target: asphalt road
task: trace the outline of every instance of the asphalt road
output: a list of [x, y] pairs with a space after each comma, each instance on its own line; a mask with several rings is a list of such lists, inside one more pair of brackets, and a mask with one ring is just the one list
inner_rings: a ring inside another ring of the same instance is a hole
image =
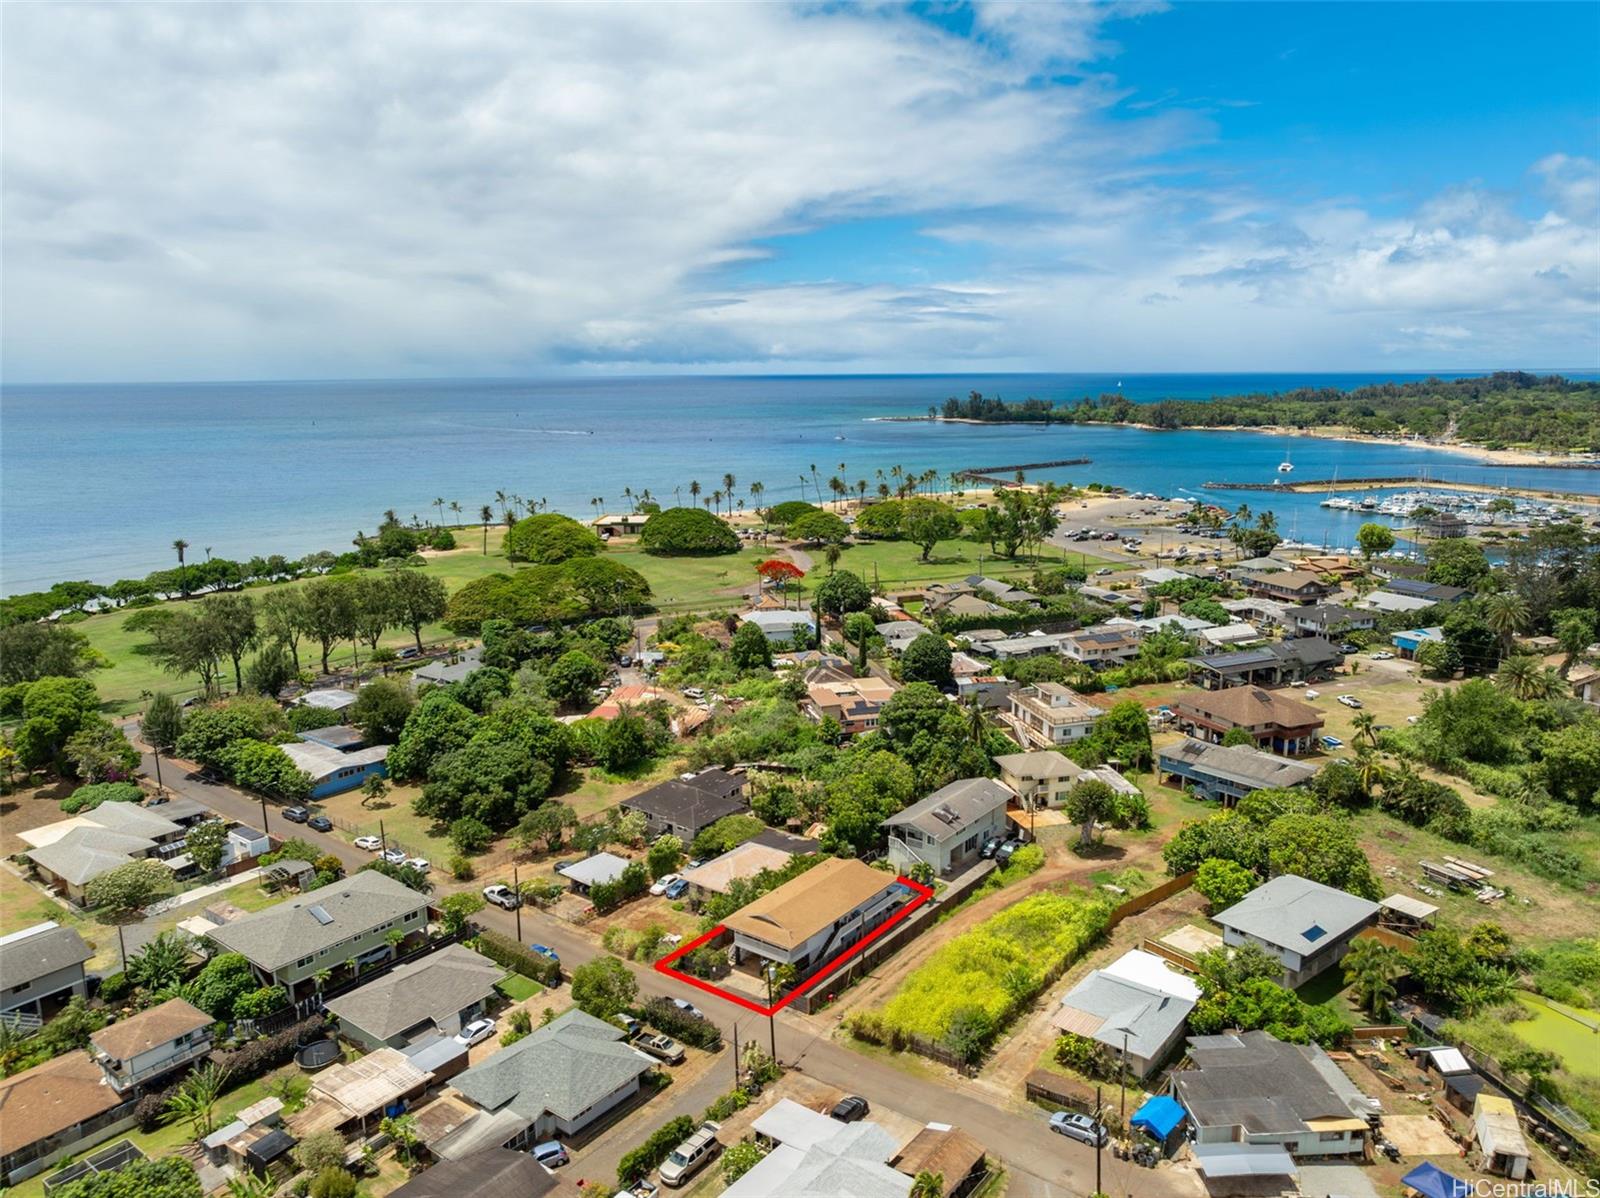
[[[784, 1064], [883, 1107], [921, 1121], [951, 1123], [966, 1130], [1009, 1168], [1011, 1198], [1083, 1198], [1095, 1189], [1095, 1152], [1049, 1131], [1045, 1112], [1031, 1107], [1020, 1111], [998, 1108], [954, 1080], [944, 1081], [912, 1076], [882, 1060], [845, 1049], [805, 1017], [784, 1011], [775, 1020], [778, 1054]], [[719, 1026], [730, 1045], [737, 1025], [739, 1042], [769, 1042], [769, 1020], [635, 963], [630, 963], [642, 995], [687, 998]], [[228, 786], [209, 783], [177, 763], [163, 759], [161, 772], [167, 789], [202, 802], [225, 817], [256, 827], [263, 822], [263, 803]], [[1108, 1194], [1154, 1198], [1199, 1194], [1191, 1176], [1142, 1169], [1115, 1159], [1109, 1151], [1102, 1153], [1102, 1186]], [[560, 955], [565, 972], [605, 954], [592, 940], [561, 920], [531, 907], [521, 910], [521, 939], [550, 945]], [[732, 1086], [731, 1066], [722, 1059], [705, 1075], [679, 1093], [669, 1089], [658, 1123], [682, 1113], [696, 1115]], [[339, 857], [352, 872], [373, 859], [332, 833], [320, 833], [282, 818], [282, 805], [265, 803], [267, 833], [283, 838], [298, 837]], [[598, 1180], [613, 1180], [617, 1159], [630, 1145], [603, 1136], [575, 1156], [574, 1173]], [[517, 914], [490, 905], [476, 920], [506, 935], [517, 936]], [[144, 770], [154, 777], [154, 758], [144, 755]]]

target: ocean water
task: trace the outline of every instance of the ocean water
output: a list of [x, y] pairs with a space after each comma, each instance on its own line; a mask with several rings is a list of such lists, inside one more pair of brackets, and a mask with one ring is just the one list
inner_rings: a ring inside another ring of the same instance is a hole
[[[1485, 468], [1460, 455], [1429, 450], [1248, 433], [893, 422], [881, 417], [922, 415], [949, 396], [976, 390], [1010, 399], [1066, 400], [1117, 390], [1138, 401], [1418, 378], [1422, 375], [1293, 374], [1187, 375], [976, 375], [720, 377], [478, 381], [333, 382], [26, 386], [0, 389], [0, 591], [16, 594], [71, 577], [107, 582], [175, 564], [170, 542], [182, 536], [200, 554], [232, 557], [346, 548], [358, 530], [372, 531], [384, 510], [435, 519], [434, 498], [460, 503], [467, 521], [503, 490], [582, 517], [626, 507], [622, 488], [649, 489], [661, 502], [687, 501], [691, 479], [709, 496], [731, 472], [737, 496], [753, 507], [748, 484], [760, 480], [766, 504], [812, 494], [813, 465], [827, 498], [830, 475], [875, 484], [897, 464], [915, 473], [1087, 456], [1093, 463], [1043, 475], [1064, 482], [1104, 481], [1167, 495], [1188, 495], [1210, 480], [1271, 482], [1286, 450], [1300, 479], [1425, 473], [1435, 479], [1600, 492], [1600, 471]], [[1361, 517], [1319, 509], [1319, 495], [1271, 496], [1282, 530], [1319, 543], [1348, 544]], [[1262, 493], [1212, 493], [1213, 500], [1262, 507]]]

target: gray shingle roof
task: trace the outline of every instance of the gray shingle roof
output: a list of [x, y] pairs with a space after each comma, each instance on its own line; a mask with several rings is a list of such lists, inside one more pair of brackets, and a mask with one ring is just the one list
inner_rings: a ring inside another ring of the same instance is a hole
[[939, 842], [964, 833], [966, 829], [998, 808], [1002, 810], [1014, 796], [1011, 790], [1000, 782], [986, 777], [954, 781], [918, 802], [883, 821], [884, 826], [912, 826]]
[[558, 1179], [535, 1160], [531, 1154], [504, 1148], [492, 1148], [458, 1160], [446, 1161], [434, 1165], [390, 1193], [392, 1198], [539, 1198], [557, 1187]]
[[505, 975], [505, 970], [488, 959], [456, 943], [415, 962], [400, 967], [378, 979], [326, 1003], [328, 1011], [377, 1040], [385, 1040], [432, 1018], [438, 1024], [493, 993], [495, 984]]
[[0, 940], [0, 989], [8, 990], [92, 959], [93, 953], [75, 929], [47, 923], [15, 933]]
[[101, 828], [77, 827], [52, 844], [27, 851], [26, 856], [35, 863], [72, 885], [82, 885], [96, 877], [147, 853], [155, 847], [155, 842], [149, 838], [124, 834]]
[[[226, 950], [242, 953], [256, 965], [268, 971], [284, 967], [303, 957], [352, 938], [427, 905], [426, 897], [375, 871], [362, 871], [342, 880], [216, 928], [208, 936]], [[311, 907], [320, 906], [332, 919], [326, 925], [311, 914]]]
[[1097, 970], [1086, 977], [1062, 999], [1062, 1006], [1103, 1018], [1104, 1022], [1092, 1038], [1118, 1050], [1122, 1048], [1124, 1028], [1128, 1031], [1127, 1047], [1131, 1054], [1144, 1058], [1151, 1058], [1183, 1023], [1195, 1004], [1189, 999], [1163, 993], [1138, 983]]
[[1238, 903], [1214, 916], [1218, 924], [1302, 955], [1310, 955], [1372, 921], [1379, 909], [1378, 904], [1307, 879], [1288, 874], [1277, 876], [1255, 890]]
[[112, 802], [104, 804], [84, 814], [83, 818], [109, 831], [156, 840], [176, 835], [182, 831], [181, 826], [166, 817], [164, 813], [129, 803]]
[[566, 1120], [575, 1117], [632, 1079], [654, 1067], [655, 1061], [623, 1043], [623, 1029], [573, 1009], [454, 1079], [456, 1089], [478, 1106], [490, 1112], [508, 1106], [530, 1122], [546, 1111]]
[[722, 817], [746, 811], [749, 805], [737, 794], [718, 793], [714, 780], [707, 779], [707, 785], [697, 785], [698, 780], [670, 779], [622, 802], [623, 809], [640, 811], [648, 816], [688, 828], [703, 829]]
[[[1306, 1119], [1347, 1118], [1355, 1114], [1352, 1101], [1358, 1093], [1340, 1094], [1329, 1082], [1318, 1062], [1327, 1058], [1319, 1047], [1284, 1044], [1262, 1030], [1242, 1034], [1195, 1037], [1189, 1039], [1189, 1056], [1195, 1068], [1172, 1075], [1178, 1099], [1200, 1126], [1240, 1125], [1254, 1134], [1295, 1133], [1309, 1131]], [[1270, 1094], [1263, 1080], [1270, 1078]]]
[[1288, 787], [1303, 784], [1317, 773], [1316, 766], [1244, 746], [1226, 746], [1210, 744], [1196, 739], [1189, 739], [1158, 752], [1159, 763], [1166, 769], [1168, 762], [1182, 763], [1222, 780], [1253, 787]]

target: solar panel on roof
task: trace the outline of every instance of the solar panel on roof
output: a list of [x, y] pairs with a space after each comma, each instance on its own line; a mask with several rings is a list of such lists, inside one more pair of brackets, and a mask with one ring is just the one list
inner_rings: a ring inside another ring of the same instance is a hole
[[1310, 942], [1314, 942], [1320, 939], [1327, 934], [1325, 929], [1319, 925], [1313, 924], [1303, 932], [1303, 938]]
[[334, 922], [333, 917], [321, 905], [314, 905], [309, 908], [309, 912], [317, 921], [320, 925], [327, 926]]

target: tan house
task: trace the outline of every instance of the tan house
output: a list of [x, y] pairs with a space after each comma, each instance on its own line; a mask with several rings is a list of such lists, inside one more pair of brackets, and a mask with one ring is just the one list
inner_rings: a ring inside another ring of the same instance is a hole
[[129, 1092], [203, 1058], [211, 1050], [213, 1018], [183, 999], [175, 998], [96, 1031], [90, 1038], [91, 1050], [113, 1088], [120, 1094]]
[[133, 1123], [134, 1099], [121, 1096], [108, 1082], [100, 1066], [86, 1053], [71, 1052], [0, 1081], [0, 1184], [13, 1185], [40, 1172], [62, 1158], [104, 1140]]
[[725, 926], [733, 935], [733, 954], [737, 960], [760, 966], [761, 961], [794, 965], [802, 972], [820, 966], [860, 941], [862, 937], [888, 919], [908, 895], [892, 874], [872, 868], [855, 859], [829, 858], [726, 918]]
[[897, 691], [892, 682], [872, 676], [847, 680], [819, 680], [808, 684], [805, 709], [812, 718], [820, 722], [823, 718], [832, 717], [848, 735], [855, 735], [876, 729], [881, 708]]

